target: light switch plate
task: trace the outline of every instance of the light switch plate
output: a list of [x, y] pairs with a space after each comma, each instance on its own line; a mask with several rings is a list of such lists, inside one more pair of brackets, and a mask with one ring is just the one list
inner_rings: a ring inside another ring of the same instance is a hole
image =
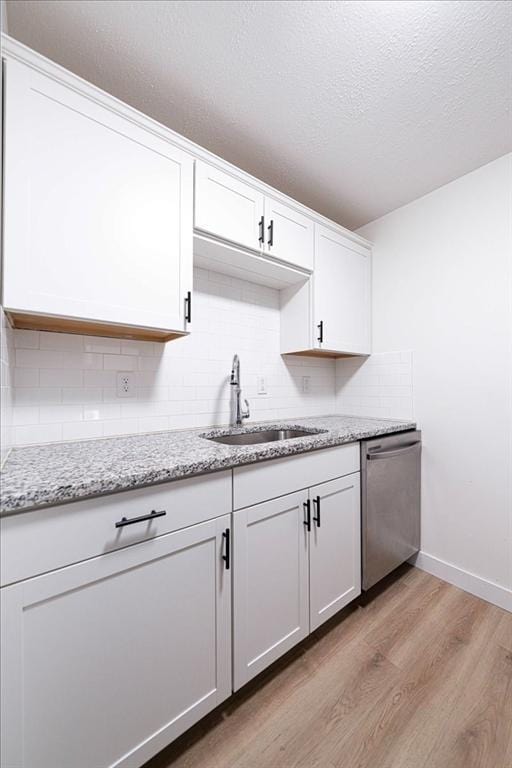
[[266, 381], [264, 376], [258, 376], [257, 379], [257, 392], [260, 396], [261, 395], [267, 394]]

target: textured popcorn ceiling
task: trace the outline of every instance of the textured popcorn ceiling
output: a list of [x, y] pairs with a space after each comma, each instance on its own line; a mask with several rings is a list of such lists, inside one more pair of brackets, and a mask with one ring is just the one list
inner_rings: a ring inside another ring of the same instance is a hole
[[13, 0], [6, 5], [9, 34], [188, 137], [340, 223], [355, 228], [511, 150], [512, 3], [505, 1], [407, 1], [347, 2], [243, 1], [187, 2], [98, 0]]

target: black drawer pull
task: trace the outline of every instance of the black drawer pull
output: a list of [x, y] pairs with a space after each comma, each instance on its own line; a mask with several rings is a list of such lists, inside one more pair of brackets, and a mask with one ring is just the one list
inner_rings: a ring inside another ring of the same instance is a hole
[[323, 321], [320, 321], [320, 322], [317, 326], [319, 330], [319, 336], [317, 337], [317, 341], [321, 343], [323, 342]]
[[321, 525], [320, 511], [321, 499], [320, 495], [315, 498], [312, 503], [316, 506], [316, 510], [317, 514], [313, 516], [313, 519], [319, 529]]
[[309, 498], [307, 501], [303, 503], [304, 508], [306, 513], [306, 518], [304, 521], [304, 526], [305, 524], [307, 532], [311, 531], [311, 506]]
[[156, 518], [164, 516], [168, 513], [164, 510], [158, 512], [153, 509], [150, 514], [129, 519], [125, 517], [115, 523], [115, 527], [118, 528], [133, 524], [152, 520]]
[[262, 215], [259, 222], [259, 235], [258, 240], [262, 245], [264, 242], [264, 230], [265, 226], [264, 222], [265, 220], [263, 215]]
[[187, 323], [191, 323], [192, 319], [192, 313], [191, 308], [192, 296], [191, 291], [188, 291], [185, 300], [185, 322]]
[[268, 245], [269, 247], [273, 246], [274, 242], [273, 243], [274, 231], [274, 221], [272, 220], [271, 219], [269, 227], [267, 228], [269, 233], [268, 241]]
[[221, 557], [225, 562], [225, 566], [226, 570], [230, 570], [230, 529], [228, 528], [221, 534], [225, 540], [226, 547], [225, 548], [225, 554]]

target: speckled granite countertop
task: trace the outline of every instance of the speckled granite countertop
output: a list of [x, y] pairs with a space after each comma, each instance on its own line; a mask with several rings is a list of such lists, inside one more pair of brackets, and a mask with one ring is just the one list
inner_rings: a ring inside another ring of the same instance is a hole
[[[177, 479], [256, 462], [338, 445], [389, 433], [411, 429], [417, 425], [413, 422], [333, 415], [275, 422], [252, 423], [237, 430], [227, 428], [182, 430], [76, 442], [57, 443], [13, 449], [8, 457], [2, 472], [0, 502], [0, 514], [10, 514], [27, 510]], [[229, 433], [271, 429], [272, 428], [298, 428], [311, 430], [314, 434], [288, 440], [242, 446], [232, 446], [209, 441], [204, 436], [221, 435]]]

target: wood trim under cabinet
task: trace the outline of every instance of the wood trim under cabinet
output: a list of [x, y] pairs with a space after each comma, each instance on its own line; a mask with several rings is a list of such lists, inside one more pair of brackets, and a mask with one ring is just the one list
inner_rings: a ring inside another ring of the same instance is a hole
[[359, 353], [345, 353], [319, 349], [312, 349], [300, 351], [282, 353], [282, 356], [302, 356], [309, 357], [332, 358], [340, 358], [363, 357], [370, 356]]
[[113, 323], [102, 323], [93, 321], [16, 312], [4, 310], [13, 328], [18, 329], [36, 330], [125, 339], [131, 339], [144, 341], [165, 342], [188, 335], [188, 332], [172, 332], [162, 329], [143, 328], [135, 326], [126, 326]]

